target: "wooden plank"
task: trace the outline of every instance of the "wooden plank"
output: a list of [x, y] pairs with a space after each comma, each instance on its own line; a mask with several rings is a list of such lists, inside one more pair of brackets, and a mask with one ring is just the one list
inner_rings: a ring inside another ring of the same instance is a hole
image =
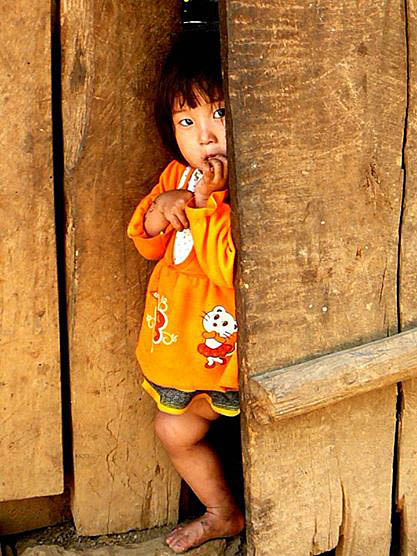
[[[400, 272], [400, 323], [403, 330], [413, 327], [417, 321], [417, 300], [416, 296], [417, 278], [417, 251], [416, 247], [417, 235], [417, 4], [415, 0], [406, 0], [407, 12], [404, 24], [407, 28], [408, 50], [408, 109], [405, 130], [404, 160], [405, 198], [402, 224]], [[417, 380], [410, 380], [402, 383], [402, 403], [401, 407], [398, 456], [398, 480], [397, 507], [401, 515], [401, 555], [406, 556], [417, 554], [417, 478], [415, 470], [417, 454]]]
[[319, 358], [282, 369], [268, 372], [251, 377], [249, 385], [251, 395], [248, 408], [252, 416], [260, 422], [265, 422], [300, 415], [354, 396], [393, 384], [417, 376], [417, 328], [406, 332], [347, 350], [323, 356]]
[[69, 501], [67, 495], [32, 498], [23, 500], [16, 500], [0, 503], [0, 535], [9, 535], [49, 526], [61, 523], [71, 520], [69, 509]]
[[[247, 0], [226, 0], [222, 18], [226, 32], [230, 115], [228, 129], [234, 145], [233, 212], [240, 214], [235, 235], [240, 254], [238, 283], [239, 339], [244, 410], [250, 403], [249, 377], [273, 369], [279, 369], [332, 352], [367, 343], [397, 332], [396, 285], [399, 216], [401, 209], [401, 153], [405, 94], [405, 63], [403, 5], [399, 2], [331, 1], [278, 3], [270, 0], [255, 5]], [[259, 425], [246, 410], [243, 421], [244, 452], [249, 530], [249, 554], [292, 556], [321, 553], [334, 547], [339, 541], [338, 554], [389, 554], [390, 497], [395, 421], [396, 391], [390, 386], [266, 428]], [[376, 437], [371, 423], [378, 423], [378, 460], [370, 449]], [[331, 452], [342, 455], [328, 459]], [[322, 427], [331, 431], [322, 436]]]
[[[2, 53], [0, 64], [0, 112], [2, 121], [0, 140], [2, 154], [0, 158], [0, 262], [0, 346], [0, 455], [0, 501], [55, 494], [63, 492], [63, 478], [61, 430], [59, 337], [52, 161], [50, 58], [50, 2], [42, 1], [31, 4], [24, 0], [18, 0], [15, 4], [3, 4], [0, 30]], [[17, 41], [17, 36], [26, 38]]]
[[72, 509], [78, 533], [90, 535], [150, 527], [175, 522], [177, 514], [179, 481], [160, 445], [155, 440], [152, 423], [155, 410], [154, 405], [140, 387], [141, 380], [134, 354], [149, 267], [139, 256], [126, 236], [127, 225], [137, 202], [154, 184], [168, 159], [162, 148], [154, 126], [152, 102], [157, 69], [179, 19], [177, 2], [153, 3], [145, 2], [97, 3], [80, 0], [65, 0], [62, 5], [64, 147], [65, 151], [65, 189], [68, 201], [68, 276], [72, 418], [74, 437], [74, 486]]
[[247, 502], [249, 506], [250, 528], [248, 536], [250, 540], [249, 554], [275, 556], [320, 554], [338, 545], [336, 554], [361, 555], [388, 555], [391, 535], [390, 518], [391, 483], [392, 467], [386, 463], [387, 453], [392, 455], [394, 443], [394, 430], [390, 424], [395, 421], [395, 399], [396, 385], [378, 391], [350, 398], [332, 406], [305, 415], [269, 425], [262, 425], [252, 419], [248, 425], [251, 442], [247, 446], [251, 452], [246, 466]]

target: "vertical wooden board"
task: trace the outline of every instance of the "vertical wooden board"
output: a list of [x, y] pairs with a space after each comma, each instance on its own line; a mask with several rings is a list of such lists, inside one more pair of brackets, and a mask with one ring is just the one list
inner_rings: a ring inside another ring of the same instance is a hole
[[396, 413], [395, 385], [382, 391], [355, 397], [328, 408], [265, 427], [257, 424], [253, 418], [248, 425], [252, 437], [250, 463], [247, 467], [246, 480], [250, 488], [251, 535], [255, 554], [264, 556], [320, 554], [339, 544], [336, 554], [380, 555], [389, 553], [390, 533], [391, 466], [386, 464], [386, 455], [392, 453], [394, 444], [394, 431], [392, 425]]
[[[401, 240], [400, 281], [400, 320], [401, 330], [417, 326], [417, 251], [416, 247], [417, 241], [417, 51], [417, 1], [407, 0], [407, 17], [404, 23], [407, 29], [408, 49], [408, 108], [405, 130], [404, 160], [405, 164], [405, 196]], [[417, 476], [416, 472], [417, 450], [417, 379], [402, 384], [402, 404], [400, 420], [398, 471], [398, 488], [397, 505], [402, 514], [401, 541], [402, 554], [409, 556], [417, 553]]]
[[[338, 550], [339, 554], [362, 554], [367, 538], [373, 547], [373, 554], [389, 554], [390, 497], [396, 394], [393, 388], [365, 395], [356, 404], [335, 406], [324, 413], [296, 418], [293, 427], [284, 425], [261, 430], [251, 412], [250, 376], [274, 368], [279, 368], [397, 332], [396, 287], [398, 232], [402, 196], [401, 153], [405, 97], [405, 46], [402, 2], [316, 2], [301, 4], [293, 1], [280, 5], [271, 0], [255, 5], [248, 1], [227, 0], [223, 12], [227, 34], [227, 82], [231, 116], [228, 123], [234, 148], [235, 213], [239, 215], [237, 240], [239, 249], [238, 303], [240, 319], [240, 357], [243, 388], [245, 461], [250, 554], [312, 555], [333, 548], [338, 541], [342, 499], [351, 501], [344, 508], [342, 524], [344, 535]], [[330, 432], [337, 454], [345, 451], [352, 465], [330, 467], [327, 445], [321, 446], [320, 418], [335, 416]], [[300, 473], [297, 465], [304, 460], [316, 468], [318, 477], [331, 468], [331, 496], [309, 500], [309, 491], [323, 492], [325, 481], [316, 489], [314, 476]], [[278, 488], [266, 506], [256, 485], [291, 482], [300, 496], [280, 495]], [[362, 448], [372, 437], [373, 420], [383, 431], [377, 469], [372, 451]], [[292, 444], [291, 433], [311, 429], [308, 458], [301, 438]], [[299, 531], [289, 531], [288, 522], [293, 511], [297, 511]], [[264, 539], [261, 515], [277, 534]], [[376, 475], [373, 481], [356, 481], [364, 469]], [[364, 517], [367, 499], [372, 507], [372, 528]], [[275, 549], [281, 535], [286, 536], [286, 552]], [[283, 463], [285, 449], [289, 451], [295, 467]], [[280, 505], [286, 505], [288, 512], [280, 512]], [[354, 416], [343, 410], [351, 406]], [[316, 524], [304, 529], [302, 523]]]
[[63, 489], [63, 468], [62, 461], [58, 311], [52, 159], [50, 60], [50, 2], [43, 1], [32, 4], [22, 0], [15, 3], [4, 3], [1, 8], [0, 34], [2, 49], [0, 79], [0, 109], [2, 125], [0, 132], [1, 155], [0, 160], [0, 347], [0, 500], [10, 500], [61, 493]]
[[179, 481], [162, 449], [155, 439], [152, 424], [155, 408], [140, 386], [140, 377], [134, 353], [142, 311], [148, 266], [138, 255], [126, 234], [127, 225], [137, 202], [156, 182], [159, 173], [167, 162], [167, 155], [162, 148], [154, 126], [152, 101], [158, 65], [179, 22], [178, 4], [175, 0], [162, 4], [145, 2], [103, 3], [65, 0], [62, 6], [64, 144], [65, 156], [65, 186], [68, 215], [68, 269], [71, 387], [74, 442], [74, 486], [72, 506], [77, 530], [82, 534], [95, 534], [150, 527], [174, 522], [176, 518]]

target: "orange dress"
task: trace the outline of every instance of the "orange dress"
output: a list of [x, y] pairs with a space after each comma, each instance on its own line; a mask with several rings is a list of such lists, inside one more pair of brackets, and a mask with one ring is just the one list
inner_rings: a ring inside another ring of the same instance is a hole
[[[237, 330], [233, 277], [235, 250], [231, 234], [230, 207], [225, 201], [226, 191], [214, 192], [210, 197], [205, 208], [193, 208], [191, 201], [186, 208], [186, 214], [190, 224], [189, 230], [179, 234], [170, 226], [158, 236], [148, 237], [143, 226], [145, 214], [155, 198], [163, 192], [183, 187], [192, 190], [191, 180], [199, 177], [196, 171], [173, 160], [161, 174], [159, 182], [137, 207], [128, 228], [128, 235], [134, 242], [139, 252], [147, 259], [159, 260], [152, 273], [147, 290], [144, 315], [136, 351], [137, 357], [145, 377], [144, 387], [158, 403], [160, 393], [155, 386], [187, 392], [197, 392], [198, 396], [208, 397], [207, 391], [226, 392], [238, 390], [238, 372], [236, 348]], [[223, 413], [228, 415], [237, 414], [236, 410], [228, 409]], [[175, 410], [169, 412], [180, 413], [184, 410]]]

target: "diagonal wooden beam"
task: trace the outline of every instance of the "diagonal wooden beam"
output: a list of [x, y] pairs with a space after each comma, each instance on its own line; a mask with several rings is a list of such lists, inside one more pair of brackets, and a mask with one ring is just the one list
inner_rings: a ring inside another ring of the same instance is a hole
[[307, 362], [253, 376], [249, 381], [249, 406], [254, 418], [262, 423], [266, 423], [310, 412], [348, 398], [417, 376], [417, 327], [406, 332], [343, 351], [329, 354]]

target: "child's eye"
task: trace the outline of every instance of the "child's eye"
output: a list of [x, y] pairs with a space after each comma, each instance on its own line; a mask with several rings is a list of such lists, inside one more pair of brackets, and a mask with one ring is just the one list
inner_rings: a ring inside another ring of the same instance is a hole
[[225, 115], [225, 108], [219, 108], [217, 109], [216, 109], [213, 115], [214, 118], [216, 119], [220, 119], [224, 117]]
[[179, 124], [183, 127], [188, 127], [192, 125], [193, 123], [193, 121], [189, 118], [185, 118], [181, 120], [180, 119]]

